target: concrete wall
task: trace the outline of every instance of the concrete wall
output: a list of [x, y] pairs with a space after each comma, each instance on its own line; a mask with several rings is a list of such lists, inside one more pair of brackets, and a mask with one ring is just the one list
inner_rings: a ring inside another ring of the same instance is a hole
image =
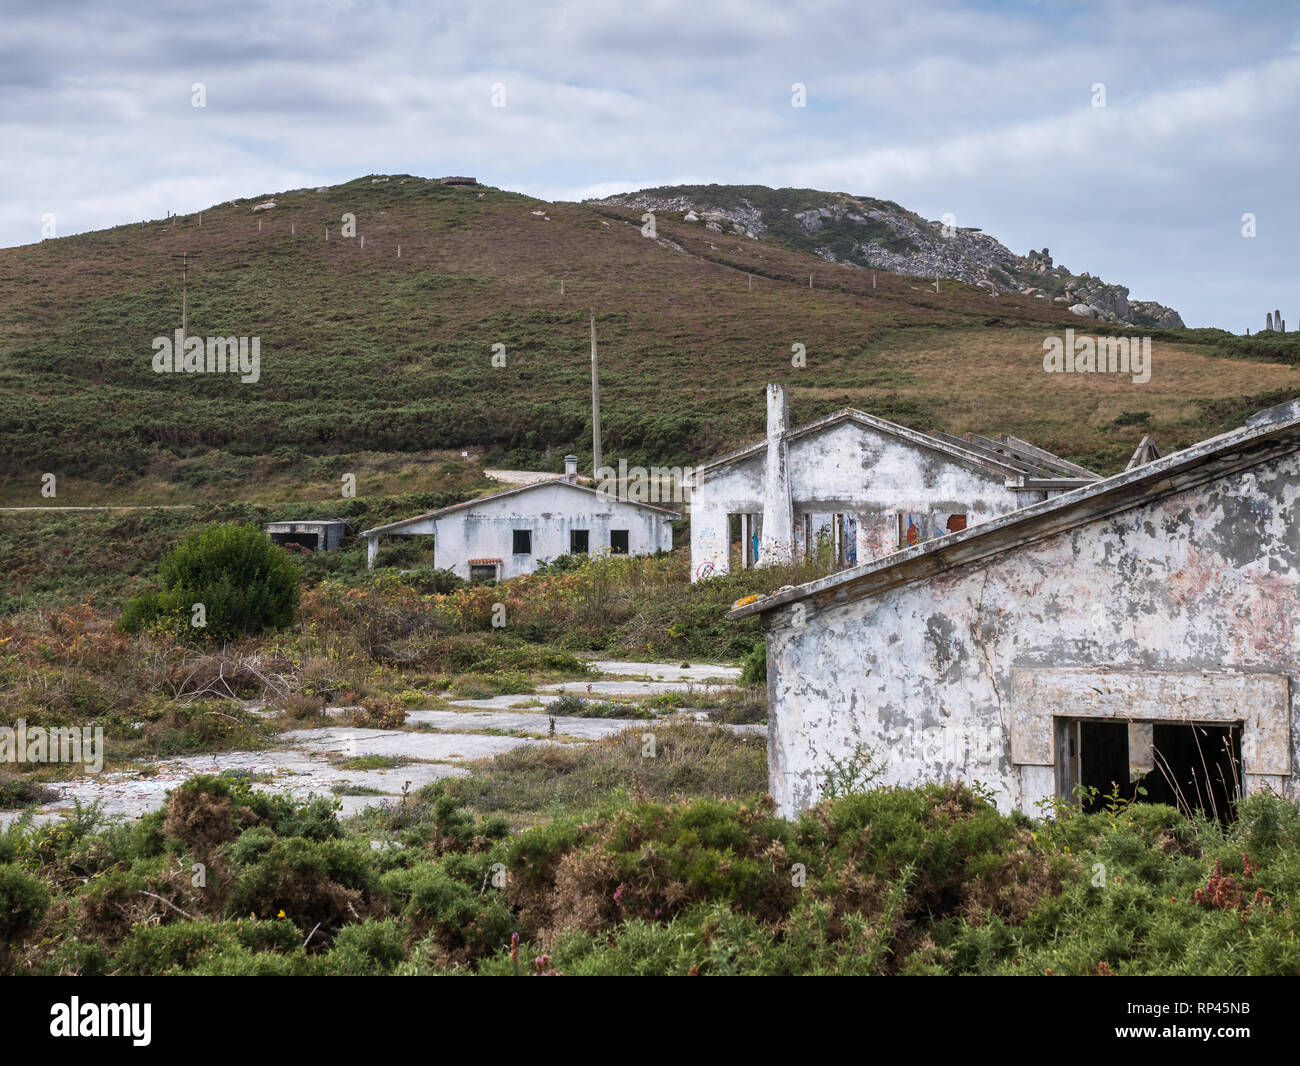
[[[642, 555], [672, 548], [671, 520], [664, 515], [623, 501], [602, 499], [593, 493], [561, 483], [550, 483], [523, 493], [490, 500], [439, 518], [434, 523], [436, 567], [451, 569], [468, 580], [470, 558], [501, 558], [503, 579], [534, 571], [539, 564], [570, 552], [570, 530], [589, 530], [589, 552], [609, 551], [611, 530], [626, 529], [629, 535], [629, 554]], [[526, 556], [513, 554], [513, 530], [532, 530], [532, 553]]]
[[[861, 564], [898, 549], [898, 514], [965, 511], [971, 524], [1015, 510], [1019, 505], [1015, 493], [1006, 488], [1004, 475], [958, 462], [940, 451], [925, 448], [850, 420], [789, 441], [791, 491], [795, 509], [796, 538], [801, 535], [805, 513], [853, 513], [857, 518], [857, 564]], [[691, 495], [692, 574], [697, 580], [703, 567], [721, 574], [729, 569], [728, 513], [762, 513], [765, 452], [759, 452], [743, 460], [701, 473]]]
[[1300, 799], [1293, 768], [1300, 759], [1300, 541], [1300, 459], [1293, 453], [929, 579], [818, 609], [805, 599], [765, 614], [768, 633], [770, 786], [781, 812], [788, 814], [817, 801], [822, 770], [860, 743], [875, 749], [885, 761], [878, 783], [912, 785], [928, 780], [980, 780], [996, 789], [1000, 808], [1039, 813], [1035, 802], [1055, 793], [1053, 714], [1243, 722], [1242, 755], [1248, 789], [1267, 785]]
[[341, 547], [346, 528], [346, 521], [325, 521], [279, 522], [265, 523], [263, 528], [275, 543], [300, 543], [300, 538], [307, 537], [314, 538], [313, 550], [334, 550]]

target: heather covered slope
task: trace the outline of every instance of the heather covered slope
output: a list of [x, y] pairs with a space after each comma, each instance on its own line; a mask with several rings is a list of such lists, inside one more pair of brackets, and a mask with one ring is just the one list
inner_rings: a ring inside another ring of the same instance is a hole
[[[606, 455], [649, 463], [700, 461], [761, 431], [763, 382], [786, 381], [796, 422], [851, 404], [923, 429], [1009, 431], [1103, 470], [1116, 469], [1146, 431], [1166, 445], [1198, 439], [1297, 387], [1296, 350], [1289, 337], [1244, 341], [1216, 331], [1156, 331], [1152, 380], [1143, 386], [1115, 375], [1051, 376], [1042, 371], [1042, 340], [1049, 332], [1114, 329], [1074, 316], [1050, 301], [984, 290], [827, 262], [808, 252], [661, 216], [655, 240], [642, 235], [639, 210], [605, 204], [548, 204], [503, 191], [396, 175], [384, 182], [365, 177], [338, 187], [255, 196], [186, 216], [0, 250], [0, 505], [337, 499], [341, 473], [375, 469], [385, 493], [445, 491], [443, 464], [424, 461], [433, 452], [557, 470], [566, 450], [589, 456], [588, 315], [594, 310], [600, 335]], [[198, 253], [190, 272], [189, 333], [260, 338], [260, 379], [243, 385], [235, 375], [154, 373], [151, 342], [180, 325], [179, 253]], [[40, 497], [41, 474], [58, 474], [58, 499]], [[356, 215], [356, 238], [340, 238], [343, 214]], [[790, 366], [795, 344], [806, 346], [807, 367]], [[506, 366], [491, 364], [496, 344], [504, 345]]]

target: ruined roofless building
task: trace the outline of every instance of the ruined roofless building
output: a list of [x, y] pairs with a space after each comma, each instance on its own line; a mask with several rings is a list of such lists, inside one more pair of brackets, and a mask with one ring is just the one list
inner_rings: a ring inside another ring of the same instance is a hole
[[909, 786], [937, 780], [984, 781], [994, 792], [998, 808], [1034, 814], [1054, 797], [1073, 798], [1077, 785], [1132, 796], [1141, 777], [1150, 799], [1223, 811], [1238, 786], [1300, 798], [1294, 768], [1300, 737], [1300, 527], [1291, 518], [1300, 508], [1300, 399], [1260, 413], [1238, 429], [976, 527], [733, 609], [729, 617], [761, 616], [766, 637], [769, 711], [769, 787], [781, 814], [790, 815], [817, 802], [828, 761], [869, 748], [882, 766], [878, 784]]
[[924, 433], [848, 408], [792, 430], [785, 386], [773, 383], [766, 387], [766, 439], [698, 466], [691, 495], [691, 541], [693, 581], [739, 568], [778, 563], [823, 551], [837, 567], [853, 566], [936, 536], [941, 536], [1097, 480], [1098, 475], [1010, 436], [991, 438]]

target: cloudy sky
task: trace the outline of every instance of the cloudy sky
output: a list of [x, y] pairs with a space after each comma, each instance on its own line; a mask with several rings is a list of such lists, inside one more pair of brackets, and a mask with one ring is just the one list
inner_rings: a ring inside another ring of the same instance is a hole
[[[931, 219], [951, 211], [960, 225], [980, 226], [1020, 253], [1047, 245], [1058, 263], [1130, 286], [1133, 297], [1169, 303], [1191, 324], [1256, 331], [1274, 306], [1300, 328], [1295, 246], [1300, 218], [1300, 7], [1293, 0], [1179, 4], [1123, 0], [1114, 3], [734, 0], [350, 2], [223, 3], [197, 13], [191, 3], [0, 2], [0, 247], [40, 240], [42, 215], [54, 213], [58, 235], [195, 210], [229, 199], [348, 180], [369, 173], [459, 174], [549, 199], [574, 199], [661, 184], [708, 182], [813, 187], [892, 199]], [[792, 107], [794, 84], [805, 85], [806, 107]], [[1256, 237], [1242, 236], [1245, 214], [1253, 214]], [[207, 106], [194, 107], [195, 85], [202, 84]]]

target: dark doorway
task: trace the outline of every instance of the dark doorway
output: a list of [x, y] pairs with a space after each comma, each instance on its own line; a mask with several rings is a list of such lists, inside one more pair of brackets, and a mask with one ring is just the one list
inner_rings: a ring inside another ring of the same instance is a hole
[[570, 531], [570, 554], [584, 554], [589, 552], [589, 530], [574, 530]]
[[1182, 724], [1104, 719], [1058, 719], [1058, 795], [1079, 802], [1085, 811], [1103, 810], [1116, 794], [1122, 800], [1162, 803], [1177, 807], [1186, 814], [1199, 811], [1225, 822], [1233, 816], [1233, 805], [1241, 790], [1241, 727], [1234, 725]]
[[320, 544], [320, 538], [317, 533], [274, 532], [269, 535], [273, 542], [282, 546], [294, 545], [303, 547], [312, 550], [317, 550]]
[[1105, 797], [1111, 795], [1117, 787], [1121, 796], [1132, 798], [1136, 790], [1129, 783], [1128, 727], [1125, 721], [1085, 720], [1079, 723], [1079, 779], [1084, 788], [1081, 798], [1085, 810], [1090, 811], [1104, 807]]
[[629, 550], [629, 530], [611, 530], [610, 535], [610, 549], [612, 554], [627, 554]]
[[1144, 780], [1148, 802], [1166, 803], [1186, 812], [1198, 810], [1222, 822], [1232, 817], [1234, 801], [1240, 796], [1241, 779], [1241, 727], [1232, 725], [1174, 724], [1157, 724], [1153, 728], [1153, 769]]

